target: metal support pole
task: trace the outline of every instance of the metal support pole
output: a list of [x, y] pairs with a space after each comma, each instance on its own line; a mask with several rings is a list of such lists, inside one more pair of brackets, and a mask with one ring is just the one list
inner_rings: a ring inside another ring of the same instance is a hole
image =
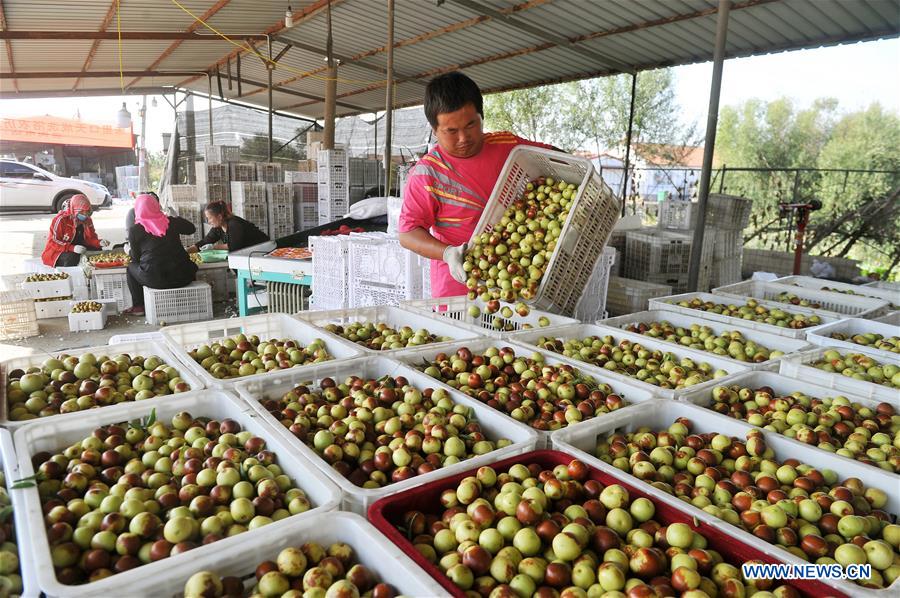
[[272, 63], [272, 44], [270, 38], [268, 41], [268, 54], [269, 62], [266, 63], [267, 73], [267, 84], [268, 106], [267, 114], [268, 120], [268, 136], [267, 151], [268, 161], [272, 163], [273, 157], [273, 74], [274, 66]]
[[705, 224], [718, 116], [720, 93], [729, 15], [731, 4], [731, 0], [719, 0], [717, 19], [716, 42], [714, 53], [712, 82], [710, 92], [703, 158], [698, 199], [696, 224], [693, 234], [688, 283], [688, 290], [697, 291], [701, 262], [702, 247], [704, 240]]
[[389, 194], [391, 189], [392, 130], [392, 114], [394, 98], [393, 93], [393, 82], [394, 68], [393, 57], [394, 35], [394, 0], [387, 0], [387, 25], [386, 88], [385, 141], [383, 161], [385, 174], [385, 195]]
[[326, 46], [327, 66], [327, 78], [325, 94], [324, 119], [324, 130], [322, 146], [325, 150], [334, 150], [335, 122], [336, 101], [337, 89], [337, 67], [336, 62], [333, 56], [333, 46], [331, 12], [331, 4], [329, 0], [327, 7], [327, 26], [328, 28]]
[[209, 144], [214, 146], [213, 112], [212, 109], [212, 77], [210, 73], [207, 73], [208, 85], [208, 108], [209, 134]]
[[147, 169], [146, 136], [146, 130], [147, 108], [146, 95], [144, 95], [142, 101], [142, 106], [140, 111], [141, 123], [141, 142], [139, 150], [138, 163], [138, 184], [141, 192], [149, 188], [149, 179]]
[[628, 127], [626, 137], [626, 150], [624, 166], [622, 193], [622, 201], [621, 214], [624, 218], [626, 211], [626, 198], [630, 160], [630, 152], [633, 127], [634, 112], [636, 89], [637, 73], [632, 73], [632, 81], [630, 102]]

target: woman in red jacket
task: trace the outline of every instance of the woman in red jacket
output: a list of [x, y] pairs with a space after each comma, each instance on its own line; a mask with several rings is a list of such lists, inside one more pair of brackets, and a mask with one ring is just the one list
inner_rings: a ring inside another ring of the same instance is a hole
[[51, 224], [42, 258], [44, 265], [52, 267], [66, 267], [78, 265], [82, 254], [88, 249], [99, 250], [101, 243], [90, 217], [91, 211], [91, 205], [86, 196], [79, 194], [71, 197], [65, 207], [54, 218]]

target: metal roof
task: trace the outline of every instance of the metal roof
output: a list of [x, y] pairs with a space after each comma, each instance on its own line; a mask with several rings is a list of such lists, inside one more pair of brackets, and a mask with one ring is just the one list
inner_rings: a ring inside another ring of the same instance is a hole
[[[117, 0], [0, 0], [0, 97], [9, 98], [54, 94], [120, 92], [118, 32], [123, 32], [121, 62], [126, 88], [134, 92], [175, 86], [205, 94], [211, 72], [214, 97], [221, 79], [223, 98], [267, 107], [266, 39], [240, 37], [270, 33], [273, 57], [285, 50], [273, 71], [273, 108], [285, 112], [319, 119], [324, 113], [326, 18], [327, 0], [291, 0], [296, 21], [292, 29], [282, 27], [287, 0], [121, 0], [116, 14]], [[473, 77], [486, 92], [711, 60], [715, 36], [717, 0], [395, 0], [395, 106], [422, 104], [425, 81], [438, 74], [460, 69]], [[892, 37], [900, 35], [900, 0], [736, 0], [731, 7], [726, 57], [734, 57]], [[331, 0], [334, 54], [340, 58], [337, 115], [383, 110], [385, 102], [386, 3], [381, 0]], [[65, 32], [67, 39], [41, 39], [51, 32]], [[223, 40], [213, 30], [238, 39]], [[260, 56], [249, 53], [250, 44]]]

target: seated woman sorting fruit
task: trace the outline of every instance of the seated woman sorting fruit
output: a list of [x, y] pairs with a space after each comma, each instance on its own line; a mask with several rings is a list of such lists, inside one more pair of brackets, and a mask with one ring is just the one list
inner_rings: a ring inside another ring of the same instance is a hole
[[465, 295], [468, 290], [465, 284], [468, 275], [463, 266], [467, 244], [477, 224], [510, 152], [519, 144], [554, 149], [550, 146], [522, 139], [508, 132], [484, 133], [482, 128], [483, 102], [480, 90], [473, 80], [459, 72], [452, 72], [432, 79], [426, 88], [425, 113], [439, 144], [417, 163], [408, 180], [404, 193], [404, 201], [399, 220], [399, 240], [405, 248], [431, 260], [431, 285], [433, 297]]
[[253, 223], [232, 214], [226, 203], [218, 200], [207, 205], [205, 211], [207, 222], [212, 228], [203, 239], [188, 248], [188, 253], [197, 253], [202, 246], [211, 245], [213, 249], [225, 249], [231, 252], [269, 241], [269, 237]]
[[42, 261], [44, 265], [52, 267], [66, 267], [77, 266], [86, 249], [99, 250], [106, 242], [99, 239], [90, 216], [92, 210], [91, 205], [86, 196], [79, 194], [71, 197], [62, 210], [53, 218], [47, 238], [46, 246], [42, 254]]
[[152, 196], [144, 194], [137, 197], [135, 203], [135, 224], [128, 230], [128, 238], [131, 262], [127, 269], [127, 281], [132, 299], [133, 307], [122, 312], [131, 315], [144, 315], [143, 287], [147, 286], [157, 289], [167, 289], [185, 287], [193, 281], [198, 268], [190, 259], [181, 244], [179, 236], [193, 234], [196, 229], [193, 223], [177, 216], [169, 217], [162, 213], [159, 203]]

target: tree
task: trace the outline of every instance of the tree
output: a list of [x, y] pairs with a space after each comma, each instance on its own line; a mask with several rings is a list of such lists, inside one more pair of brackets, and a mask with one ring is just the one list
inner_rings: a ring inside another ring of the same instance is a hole
[[564, 101], [563, 87], [559, 85], [551, 85], [488, 95], [485, 99], [485, 126], [490, 130], [506, 130], [528, 139], [552, 144], [565, 149], [573, 149], [577, 148], [579, 134], [564, 120], [563, 110], [547, 108], [561, 106]]
[[[243, 140], [240, 151], [242, 156], [255, 158], [258, 160], [266, 160], [268, 156], [268, 138], [267, 134], [259, 133]], [[290, 161], [303, 159], [304, 155], [296, 141], [287, 144], [281, 147], [283, 142], [277, 140], [273, 140], [273, 160], [279, 160]], [[296, 130], [299, 134], [300, 129]]]

